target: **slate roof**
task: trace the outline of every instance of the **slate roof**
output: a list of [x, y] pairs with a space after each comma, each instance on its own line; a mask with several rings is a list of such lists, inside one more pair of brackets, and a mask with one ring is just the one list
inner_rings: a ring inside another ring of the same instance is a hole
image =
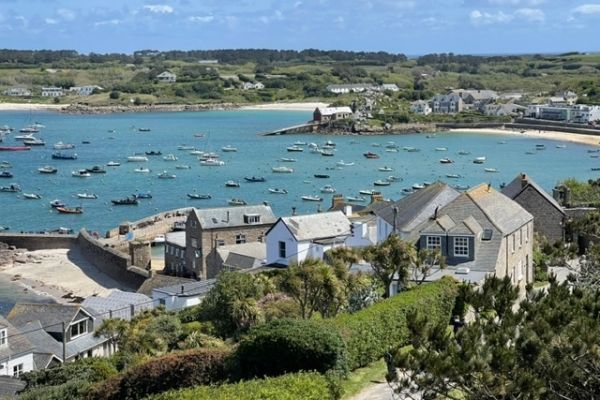
[[137, 293], [143, 294], [147, 296], [152, 296], [152, 289], [176, 285], [182, 285], [180, 284], [195, 282], [194, 279], [185, 278], [155, 273], [153, 276], [145, 280], [143, 284], [138, 288]]
[[114, 318], [120, 318], [128, 320], [131, 318], [131, 310], [130, 306], [134, 305], [136, 311], [144, 310], [153, 308], [152, 299], [144, 294], [129, 292], [125, 292], [115, 289], [106, 297], [100, 296], [90, 296], [83, 301], [82, 306], [95, 311], [94, 314], [102, 314], [104, 318], [109, 318], [110, 314]]
[[34, 360], [36, 369], [42, 369], [47, 367], [54, 356], [60, 361], [62, 361], [62, 343], [53, 338], [53, 337], [44, 330], [39, 320], [37, 320], [20, 326], [20, 328], [29, 341], [34, 345]]
[[186, 246], [186, 231], [174, 231], [176, 232], [167, 233], [166, 235], [165, 242], [171, 244], [173, 244], [177, 246], [185, 248]]
[[383, 219], [392, 226], [394, 225], [394, 206], [397, 210], [396, 221], [396, 230], [406, 232], [410, 231], [414, 229], [433, 215], [437, 207], [441, 208], [453, 200], [461, 194], [446, 184], [441, 182], [435, 182], [435, 183], [413, 193], [393, 203], [389, 204], [375, 211], [376, 215]]
[[26, 384], [25, 382], [17, 378], [10, 376], [0, 376], [0, 398], [4, 398], [4, 396], [13, 396], [17, 394], [17, 393], [25, 388]]
[[474, 100], [479, 100], [494, 99], [498, 98], [498, 93], [492, 90], [461, 89], [460, 89], [452, 90], [452, 93], [457, 94], [464, 99], [468, 95], [472, 96]]
[[209, 280], [197, 281], [153, 289], [153, 291], [158, 293], [159, 295], [162, 294], [170, 296], [187, 297], [206, 295], [212, 288], [216, 284], [216, 279], [207, 279]]
[[0, 316], [0, 325], [7, 330], [7, 334], [8, 346], [4, 346], [0, 347], [0, 362], [4, 362], [11, 358], [22, 356], [33, 351], [34, 347], [32, 343], [17, 328], [2, 316]]
[[352, 114], [352, 111], [350, 107], [346, 106], [342, 107], [329, 107], [319, 108], [320, 114], [324, 116], [331, 115], [339, 113], [345, 113]]
[[266, 260], [266, 243], [252, 242], [242, 244], [223, 246], [217, 247], [217, 252], [223, 261], [223, 265], [230, 268], [241, 269], [246, 269], [255, 268], [263, 264]]
[[61, 322], [69, 323], [73, 320], [80, 310], [88, 314], [93, 314], [80, 305], [64, 304], [23, 303], [17, 303], [8, 314], [7, 319], [16, 326], [20, 326], [38, 320], [42, 325], [46, 331], [61, 333], [62, 329]]
[[351, 224], [348, 218], [340, 211], [329, 212], [297, 216], [283, 217], [280, 220], [285, 224], [297, 241], [324, 239], [351, 235]]
[[531, 187], [535, 190], [549, 203], [563, 214], [565, 214], [564, 210], [556, 200], [525, 173], [521, 173], [514, 179], [502, 189], [501, 193], [513, 200], [517, 198], [527, 187]]
[[[261, 205], [251, 205], [247, 206], [240, 206], [205, 209], [198, 209], [194, 208], [192, 212], [195, 214], [203, 230], [210, 229], [262, 225], [275, 223], [277, 219], [269, 206]], [[244, 215], [260, 215], [260, 222], [251, 224], [244, 222]]]

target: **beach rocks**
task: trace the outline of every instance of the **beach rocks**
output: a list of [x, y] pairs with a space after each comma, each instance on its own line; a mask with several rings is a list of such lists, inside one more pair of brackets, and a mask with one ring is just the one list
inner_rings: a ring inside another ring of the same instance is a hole
[[91, 106], [84, 104], [75, 103], [61, 109], [59, 111], [66, 114], [105, 114], [131, 112], [172, 112], [218, 110], [227, 110], [239, 108], [239, 104], [231, 103], [207, 104], [154, 104], [132, 105], [119, 105], [97, 106]]

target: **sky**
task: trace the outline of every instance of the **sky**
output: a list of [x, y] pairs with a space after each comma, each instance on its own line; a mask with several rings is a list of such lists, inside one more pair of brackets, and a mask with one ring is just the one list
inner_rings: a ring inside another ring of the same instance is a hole
[[25, 49], [73, 49], [83, 53], [131, 52], [142, 49], [174, 50], [252, 48], [287, 49], [301, 50], [305, 48], [376, 51], [420, 55], [429, 53], [452, 52], [459, 54], [495, 54], [544, 53], [600, 50], [600, 1], [586, 0], [147, 0], [0, 0], [0, 48]]

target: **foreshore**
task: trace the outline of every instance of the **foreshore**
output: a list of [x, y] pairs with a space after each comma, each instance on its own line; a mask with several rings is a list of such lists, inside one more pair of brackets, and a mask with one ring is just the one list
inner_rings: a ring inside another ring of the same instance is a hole
[[577, 143], [596, 146], [600, 146], [600, 130], [598, 135], [589, 135], [577, 133], [570, 133], [547, 130], [527, 129], [524, 130], [503, 128], [461, 128], [459, 129], [449, 129], [448, 132], [457, 133], [497, 134], [502, 135], [527, 137]]
[[68, 104], [50, 104], [28, 103], [4, 103], [0, 102], [0, 111], [59, 111], [71, 105]]

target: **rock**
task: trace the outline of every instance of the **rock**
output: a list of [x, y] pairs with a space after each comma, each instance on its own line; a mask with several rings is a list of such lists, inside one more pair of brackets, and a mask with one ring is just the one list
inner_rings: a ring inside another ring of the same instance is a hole
[[14, 262], [24, 264], [28, 262], [28, 258], [24, 255], [20, 254], [14, 258]]

